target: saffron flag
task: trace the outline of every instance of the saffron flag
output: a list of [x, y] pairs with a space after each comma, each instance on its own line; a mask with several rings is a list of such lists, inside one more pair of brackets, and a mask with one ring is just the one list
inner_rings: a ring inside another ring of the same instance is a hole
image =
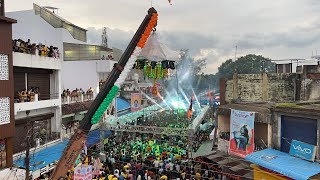
[[212, 95], [210, 90], [210, 86], [209, 85], [208, 94], [209, 100], [212, 100]]
[[192, 108], [193, 96], [191, 99], [189, 108], [188, 113], [188, 117], [190, 120], [192, 113]]

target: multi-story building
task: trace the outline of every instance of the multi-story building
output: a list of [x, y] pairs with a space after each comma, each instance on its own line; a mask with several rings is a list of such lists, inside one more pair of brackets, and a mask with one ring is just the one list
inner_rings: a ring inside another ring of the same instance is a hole
[[[319, 160], [320, 151], [315, 147], [319, 147], [320, 139], [319, 133], [320, 127], [320, 121], [319, 116], [320, 110], [319, 106], [320, 94], [319, 96], [320, 69], [320, 65], [305, 65], [297, 67], [296, 73], [291, 73], [291, 65], [282, 67], [278, 65], [276, 69], [283, 69], [274, 73], [248, 74], [234, 74], [233, 78], [228, 80], [222, 79], [220, 82], [220, 97], [221, 105], [218, 109], [217, 128], [218, 132], [217, 143], [218, 146], [216, 155], [211, 155], [210, 158], [222, 166], [228, 166], [229, 169], [240, 176], [254, 177], [256, 179], [318, 179], [320, 175]], [[254, 115], [252, 120], [246, 119], [243, 115]], [[229, 154], [227, 162], [225, 154]], [[246, 154], [239, 155], [239, 152]], [[237, 168], [231, 167], [235, 165]]]
[[14, 92], [15, 101], [14, 108], [15, 125], [17, 130], [15, 134], [14, 153], [22, 152], [26, 147], [25, 143], [26, 137], [30, 135], [33, 147], [39, 146], [39, 144], [44, 144], [53, 140], [60, 138], [61, 122], [61, 72], [63, 64], [63, 54], [59, 53], [63, 51], [63, 42], [80, 42], [84, 43], [86, 40], [86, 30], [83, 29], [61, 19], [57, 16], [51, 16], [50, 12], [46, 9], [38, 6], [34, 4], [34, 9], [7, 13], [8, 16], [17, 19], [18, 23], [13, 26], [13, 56]]
[[12, 48], [12, 24], [16, 23], [16, 20], [9, 18], [5, 16], [4, 8], [4, 4], [3, 0], [0, 3], [0, 40], [1, 38], [0, 45], [0, 169], [7, 167], [12, 167], [13, 161], [13, 146], [15, 129], [14, 114], [14, 103], [13, 86], [14, 82], [13, 73]]
[[[13, 165], [12, 154], [17, 153], [14, 157], [14, 165], [25, 169], [25, 151], [28, 141], [33, 154], [29, 164], [33, 164], [29, 169], [34, 179], [54, 168], [54, 162], [58, 160], [66, 144], [66, 140], [61, 142], [61, 132], [65, 131], [62, 119], [70, 119], [70, 115], [66, 110], [70, 109], [75, 112], [74, 119], [80, 120], [95, 96], [99, 91], [99, 81], [106, 79], [114, 64], [119, 59], [122, 51], [101, 46], [87, 44], [86, 30], [67, 21], [48, 9], [34, 4], [33, 9], [7, 13], [8, 18], [0, 16], [1, 23], [0, 35], [1, 39], [0, 48], [0, 54], [7, 55], [8, 59], [1, 59], [1, 76], [8, 76], [8, 80], [0, 78], [1, 87], [6, 87], [6, 89], [1, 88], [0, 92], [1, 104], [1, 115], [4, 114], [0, 124], [1, 131], [0, 136], [0, 152], [4, 155], [0, 157], [5, 167]], [[74, 101], [76, 105], [88, 103], [83, 110], [72, 109]], [[56, 155], [43, 159], [43, 154], [53, 153]], [[72, 93], [76, 88], [83, 89], [84, 93]], [[71, 93], [64, 96], [63, 89], [70, 89]], [[18, 23], [13, 25], [11, 34], [11, 24], [16, 21], [9, 18], [17, 18]], [[92, 135], [89, 134], [88, 140], [92, 143]], [[86, 92], [92, 86], [92, 91]], [[125, 109], [129, 109], [127, 103]], [[4, 70], [9, 67], [9, 71]]]

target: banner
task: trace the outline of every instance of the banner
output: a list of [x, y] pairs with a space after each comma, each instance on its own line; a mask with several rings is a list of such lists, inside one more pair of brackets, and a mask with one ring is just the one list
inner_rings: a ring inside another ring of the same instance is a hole
[[137, 111], [141, 109], [141, 94], [139, 93], [131, 93], [131, 112]]
[[231, 111], [230, 122], [230, 137], [229, 154], [235, 155], [240, 157], [243, 158], [254, 151], [254, 119], [255, 115], [254, 112], [241, 111], [232, 109]]
[[306, 160], [314, 162], [315, 160], [316, 150], [316, 146], [299, 141], [295, 140], [292, 140], [290, 149], [289, 154]]
[[82, 165], [81, 166], [77, 166], [74, 171], [74, 180], [92, 180], [93, 176], [92, 178], [92, 166]]

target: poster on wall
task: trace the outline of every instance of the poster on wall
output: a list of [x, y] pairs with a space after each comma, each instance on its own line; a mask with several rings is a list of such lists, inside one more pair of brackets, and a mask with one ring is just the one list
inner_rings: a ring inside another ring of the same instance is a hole
[[141, 94], [139, 93], [131, 93], [131, 112], [133, 112], [137, 111], [141, 109]]
[[243, 158], [254, 151], [254, 121], [255, 113], [253, 112], [241, 111], [232, 109], [231, 111], [230, 122], [230, 138], [229, 153], [240, 157]]
[[74, 171], [74, 180], [92, 180], [93, 176], [92, 178], [92, 166], [82, 165], [84, 166], [77, 166]]

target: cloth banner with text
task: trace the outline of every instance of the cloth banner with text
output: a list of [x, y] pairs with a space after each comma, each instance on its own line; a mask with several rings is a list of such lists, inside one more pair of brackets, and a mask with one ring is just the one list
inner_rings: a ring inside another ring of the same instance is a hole
[[255, 113], [253, 112], [241, 111], [232, 109], [231, 111], [230, 122], [230, 137], [229, 154], [235, 155], [240, 157], [243, 158], [254, 151], [254, 121]]
[[81, 166], [77, 166], [74, 171], [74, 180], [92, 180], [93, 176], [92, 173], [92, 166], [84, 165], [79, 165]]

